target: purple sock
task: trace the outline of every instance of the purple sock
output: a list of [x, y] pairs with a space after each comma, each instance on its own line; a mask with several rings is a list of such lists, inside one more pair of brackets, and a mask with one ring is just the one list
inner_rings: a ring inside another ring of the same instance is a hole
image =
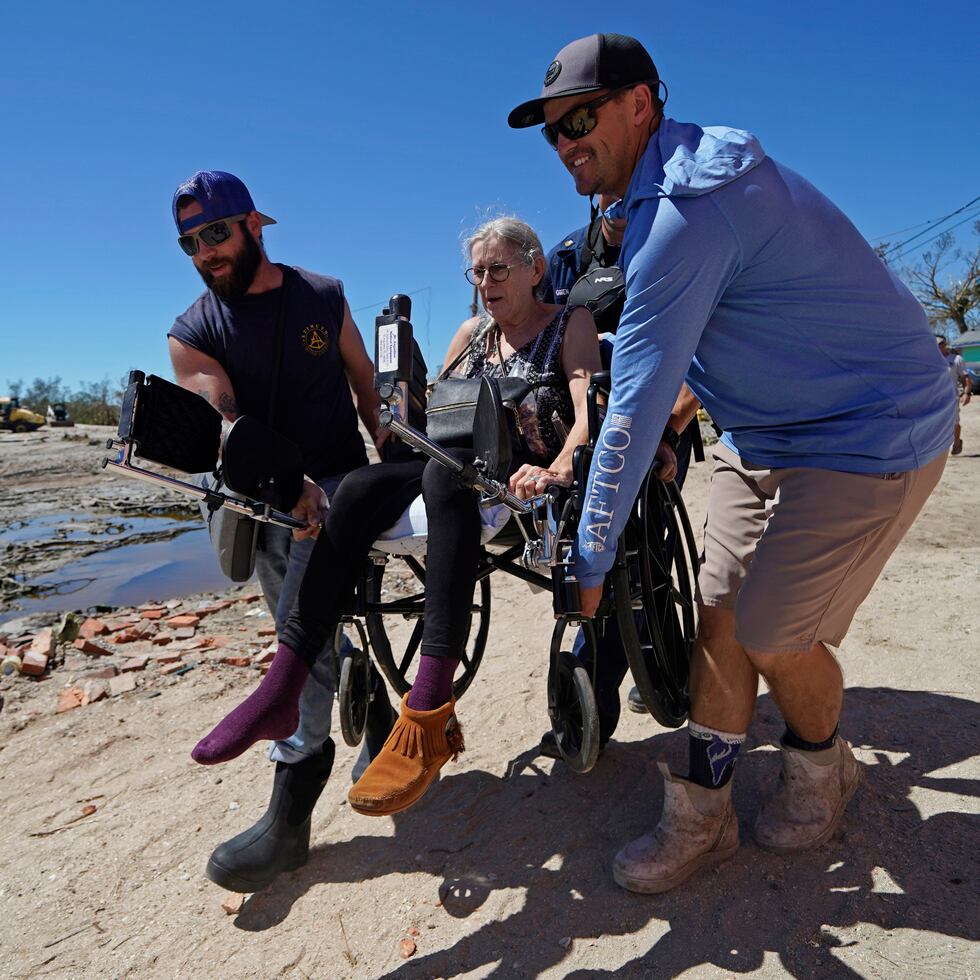
[[444, 657], [421, 655], [418, 672], [408, 697], [407, 706], [415, 710], [433, 710], [448, 702], [452, 696], [452, 683], [458, 660]]
[[289, 647], [280, 642], [275, 658], [259, 686], [249, 697], [231, 712], [204, 738], [197, 744], [191, 754], [195, 761], [204, 765], [218, 764], [237, 757], [256, 742], [261, 740], [286, 738], [293, 734], [298, 724], [300, 694], [310, 672], [309, 665]]

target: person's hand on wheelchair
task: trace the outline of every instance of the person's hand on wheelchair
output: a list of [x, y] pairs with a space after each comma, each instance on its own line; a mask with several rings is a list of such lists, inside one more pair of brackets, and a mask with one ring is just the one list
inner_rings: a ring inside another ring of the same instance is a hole
[[677, 456], [667, 441], [661, 441], [656, 453], [654, 463], [654, 471], [658, 479], [666, 483], [672, 481], [677, 473]]
[[305, 522], [307, 526], [301, 529], [293, 529], [293, 538], [298, 541], [311, 537], [316, 538], [326, 517], [329, 507], [329, 503], [326, 493], [312, 480], [304, 475], [304, 484], [301, 496], [291, 511], [291, 516], [296, 519]]
[[569, 486], [572, 481], [572, 473], [570, 469], [566, 472], [558, 468], [553, 469], [531, 464], [523, 464], [510, 478], [508, 485], [509, 490], [521, 500], [526, 500], [538, 495], [543, 494], [549, 485]]

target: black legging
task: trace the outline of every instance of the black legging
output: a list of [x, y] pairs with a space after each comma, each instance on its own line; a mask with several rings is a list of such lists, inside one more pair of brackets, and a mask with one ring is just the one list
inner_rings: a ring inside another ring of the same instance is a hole
[[[479, 498], [473, 490], [461, 486], [446, 466], [423, 459], [370, 465], [350, 473], [339, 486], [315, 546], [295, 604], [280, 639], [310, 663], [332, 635], [342, 615], [348, 610], [368, 552], [381, 533], [390, 528], [421, 491], [426, 507], [428, 526], [424, 624], [421, 648], [422, 655], [460, 658], [469, 623], [480, 548]], [[451, 450], [453, 456], [471, 462], [475, 454], [468, 450]]]

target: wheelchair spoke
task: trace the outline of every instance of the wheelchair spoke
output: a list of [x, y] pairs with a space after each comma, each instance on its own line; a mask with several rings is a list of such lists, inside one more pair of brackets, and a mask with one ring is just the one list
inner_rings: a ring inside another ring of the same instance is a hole
[[416, 652], [420, 645], [425, 622], [420, 618], [416, 622], [405, 652], [398, 666], [399, 673], [404, 675], [412, 662]]

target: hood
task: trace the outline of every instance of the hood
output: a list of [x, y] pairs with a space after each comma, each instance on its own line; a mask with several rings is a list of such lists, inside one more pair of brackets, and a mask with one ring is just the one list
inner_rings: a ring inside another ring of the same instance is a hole
[[757, 139], [748, 132], [726, 127], [702, 127], [665, 118], [651, 140], [632, 179], [627, 198], [637, 200], [653, 197], [691, 197], [703, 195], [727, 184], [751, 170], [765, 159], [766, 155]]

